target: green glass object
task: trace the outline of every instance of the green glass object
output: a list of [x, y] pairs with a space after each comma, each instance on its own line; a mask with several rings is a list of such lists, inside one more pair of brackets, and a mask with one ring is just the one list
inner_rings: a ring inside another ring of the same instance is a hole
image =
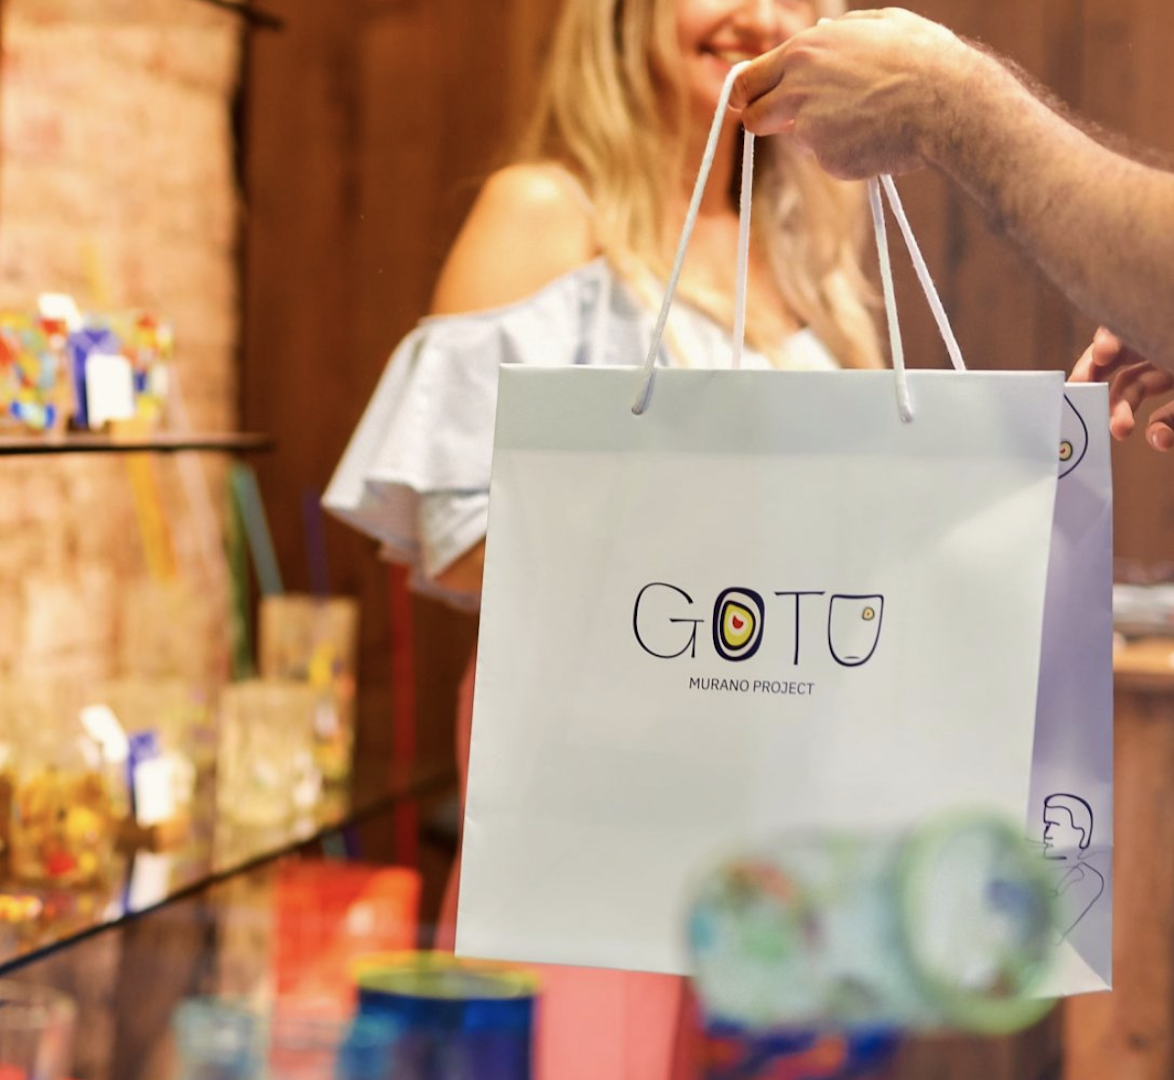
[[688, 931], [695, 983], [708, 1017], [755, 1030], [884, 1027], [1002, 1033], [1025, 1027], [1045, 1014], [1052, 1002], [1036, 993], [1051, 960], [1055, 935], [1055, 898], [1038, 855], [1029, 848], [1020, 831], [1000, 818], [978, 812], [943, 815], [901, 835], [878, 836], [829, 831], [792, 834], [765, 849], [726, 860], [702, 879], [691, 904]]

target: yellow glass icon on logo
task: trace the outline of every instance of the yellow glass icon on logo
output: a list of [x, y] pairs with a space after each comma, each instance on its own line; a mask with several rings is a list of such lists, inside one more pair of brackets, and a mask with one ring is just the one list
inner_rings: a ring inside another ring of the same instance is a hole
[[1065, 439], [1060, 445], [1060, 452], [1059, 456], [1061, 462], [1067, 462], [1072, 458], [1074, 450], [1073, 444]]
[[724, 606], [722, 621], [722, 636], [725, 643], [729, 648], [734, 650], [742, 648], [752, 637], [755, 631], [755, 616], [746, 606], [733, 602], [729, 602]]

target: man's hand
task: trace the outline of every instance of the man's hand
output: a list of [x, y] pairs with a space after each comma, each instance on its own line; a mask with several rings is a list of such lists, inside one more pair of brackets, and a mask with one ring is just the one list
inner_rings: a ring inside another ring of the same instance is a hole
[[[1114, 334], [1102, 327], [1097, 330], [1092, 343], [1077, 363], [1070, 377], [1073, 382], [1109, 382], [1110, 433], [1118, 440], [1126, 439], [1135, 428], [1137, 411], [1147, 399], [1174, 391], [1174, 374], [1152, 364], [1120, 341]], [[1147, 443], [1156, 450], [1168, 451], [1174, 447], [1174, 400], [1154, 409], [1147, 422], [1145, 436]]]
[[730, 107], [741, 111], [744, 127], [757, 134], [787, 132], [812, 152], [827, 171], [846, 180], [909, 171], [925, 163], [924, 131], [948, 129], [951, 87], [963, 91], [970, 67], [987, 61], [943, 27], [902, 9], [856, 11], [836, 20], [826, 19], [752, 62], [733, 84]]

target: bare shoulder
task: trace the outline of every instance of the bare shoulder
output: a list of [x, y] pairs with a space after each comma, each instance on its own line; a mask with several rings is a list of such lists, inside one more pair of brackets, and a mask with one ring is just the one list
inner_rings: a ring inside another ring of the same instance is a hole
[[598, 254], [589, 204], [568, 173], [556, 164], [527, 163], [509, 166], [491, 175], [481, 190], [443, 266], [432, 302], [433, 314], [451, 314], [491, 308], [522, 300], [558, 277], [587, 263]]

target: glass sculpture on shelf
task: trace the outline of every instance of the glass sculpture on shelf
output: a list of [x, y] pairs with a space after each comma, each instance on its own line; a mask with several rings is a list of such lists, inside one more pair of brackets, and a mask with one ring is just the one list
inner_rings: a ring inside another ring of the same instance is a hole
[[170, 323], [149, 311], [82, 312], [68, 295], [44, 293], [32, 309], [0, 311], [0, 435], [41, 434], [69, 429], [103, 430], [112, 422], [140, 424], [149, 430], [158, 429], [167, 397], [169, 363], [173, 355], [173, 332]]

